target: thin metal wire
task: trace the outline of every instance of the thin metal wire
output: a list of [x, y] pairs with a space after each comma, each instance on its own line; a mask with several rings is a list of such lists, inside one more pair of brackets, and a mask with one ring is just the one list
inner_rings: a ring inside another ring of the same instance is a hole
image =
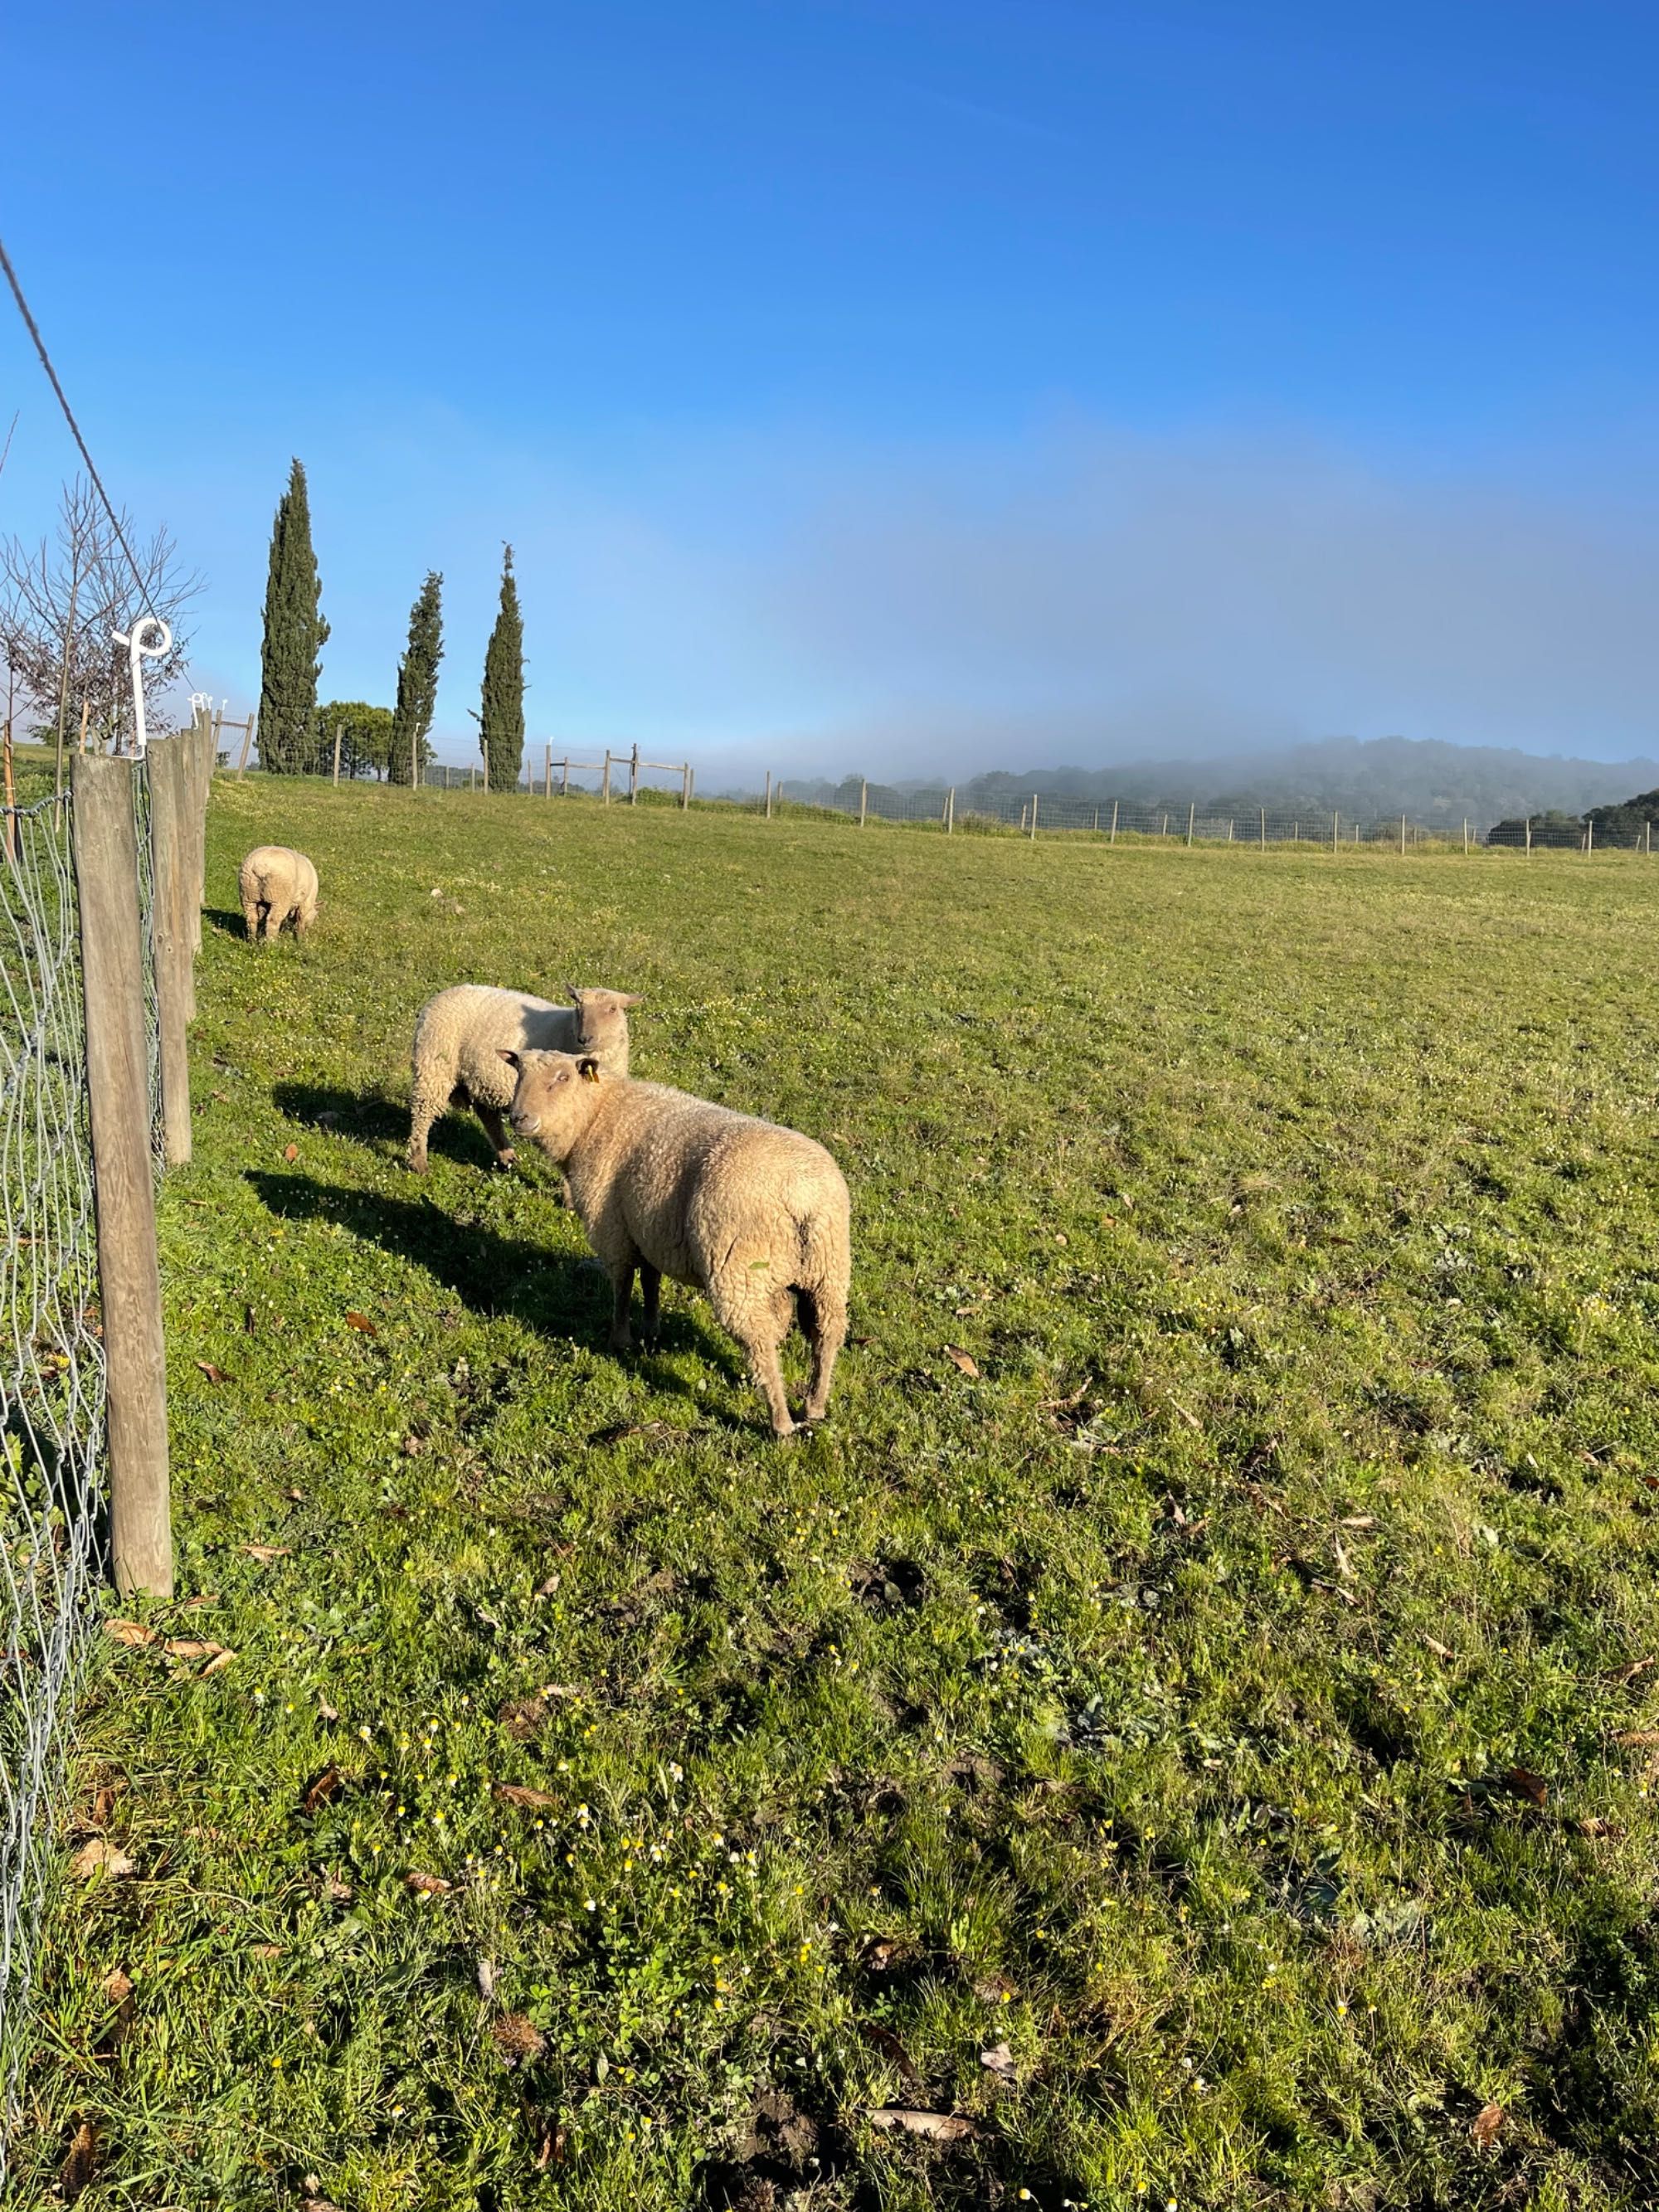
[[[4, 813], [7, 837], [0, 850], [0, 2190], [6, 2181], [5, 2138], [15, 2116], [17, 2079], [30, 2042], [29, 1996], [52, 1822], [101, 1570], [106, 1517], [105, 1361], [101, 1339], [79, 935], [71, 843], [72, 794]], [[159, 1129], [159, 1077], [153, 969], [147, 951], [146, 995], [153, 1128]], [[148, 775], [134, 765], [142, 829], [147, 830]], [[143, 835], [145, 941], [149, 945], [148, 834]]]
[[149, 593], [143, 574], [128, 544], [118, 517], [94, 464], [3, 242], [0, 239], [0, 272], [3, 273], [72, 434], [134, 577], [141, 605], [149, 605]]

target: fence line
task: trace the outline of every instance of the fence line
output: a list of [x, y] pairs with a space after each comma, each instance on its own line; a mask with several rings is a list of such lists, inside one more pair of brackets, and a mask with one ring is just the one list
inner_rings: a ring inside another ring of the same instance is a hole
[[64, 1758], [100, 1586], [112, 1559], [122, 1588], [171, 1595], [172, 1574], [154, 1193], [172, 1117], [189, 1109], [161, 1053], [161, 1037], [189, 1020], [191, 957], [199, 927], [203, 817], [215, 730], [204, 706], [191, 732], [152, 743], [144, 759], [76, 754], [69, 789], [7, 808], [0, 867], [0, 2192], [21, 2067], [30, 2046], [29, 1992]]

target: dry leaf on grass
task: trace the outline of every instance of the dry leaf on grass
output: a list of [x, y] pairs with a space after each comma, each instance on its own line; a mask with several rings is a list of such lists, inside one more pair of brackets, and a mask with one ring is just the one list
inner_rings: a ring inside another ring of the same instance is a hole
[[983, 2002], [999, 2004], [1018, 1994], [1015, 1984], [1005, 1977], [994, 1973], [979, 1978], [974, 1984], [975, 1995]]
[[58, 2177], [58, 2187], [64, 2203], [72, 2203], [82, 2195], [94, 2179], [98, 2164], [99, 2136], [90, 2122], [82, 2121], [76, 2130]]
[[313, 1814], [336, 1796], [343, 1784], [338, 1767], [331, 1762], [307, 1787], [302, 1795], [302, 1810], [308, 1814]]
[[482, 1999], [487, 2002], [493, 1997], [496, 1978], [496, 1970], [494, 1960], [486, 1955], [478, 1960], [476, 1971], [477, 1988]]
[[404, 1876], [405, 1887], [417, 1893], [434, 1895], [446, 1893], [451, 1891], [453, 1885], [448, 1880], [433, 1874], [410, 1869]]
[[297, 1144], [290, 1142], [284, 1149], [282, 1156], [285, 1162], [292, 1163], [298, 1159], [299, 1155]]
[[103, 1984], [104, 1993], [112, 2004], [120, 2004], [131, 1994], [134, 1984], [123, 1968], [117, 1966], [106, 1977]]
[[340, 1717], [338, 1709], [332, 1705], [319, 1691], [318, 1694], [319, 1718], [326, 1724], [337, 1723]]
[[944, 1348], [946, 1356], [963, 1375], [971, 1379], [980, 1379], [981, 1372], [975, 1362], [969, 1353], [959, 1348], [947, 1344]]
[[204, 1680], [222, 1671], [234, 1662], [237, 1655], [233, 1650], [222, 1648], [202, 1669], [198, 1680]]
[[545, 2037], [525, 2014], [514, 2013], [503, 2014], [492, 2024], [490, 2033], [502, 2057], [509, 2067], [521, 2066], [540, 2057], [546, 2049]]
[[1472, 2124], [1471, 2134], [1474, 2143], [1482, 2149], [1489, 2148], [1497, 2138], [1504, 2118], [1503, 2108], [1495, 2102], [1490, 2102], [1482, 2108]]
[[198, 1358], [194, 1363], [197, 1367], [210, 1382], [217, 1384], [229, 1382], [234, 1379], [228, 1372], [214, 1363]]
[[1605, 1671], [1603, 1678], [1618, 1686], [1626, 1686], [1656, 1664], [1654, 1656], [1646, 1656]]
[[1450, 1662], [1455, 1656], [1453, 1650], [1436, 1639], [1425, 1634], [1422, 1638], [1425, 1646], [1437, 1656]]
[[105, 1632], [113, 1640], [124, 1645], [135, 1647], [149, 1645], [159, 1641], [159, 1632], [137, 1621], [124, 1619], [106, 1621]]
[[491, 1785], [491, 1795], [501, 1802], [523, 1808], [541, 1809], [555, 1808], [559, 1801], [553, 1794], [524, 1785], [497, 1782]]
[[872, 2125], [884, 2130], [897, 2129], [935, 2142], [952, 2142], [975, 2134], [972, 2122], [962, 2117], [886, 2106], [872, 2110], [867, 2116]]
[[189, 1661], [205, 1658], [217, 1660], [235, 1656], [217, 1642], [191, 1639], [168, 1639], [162, 1647], [167, 1656], [176, 1659]]
[[257, 1942], [250, 1947], [251, 1956], [265, 1960], [274, 1960], [282, 1956], [283, 1947], [274, 1942]]
[[1009, 2045], [1006, 2041], [981, 2051], [979, 2054], [981, 2065], [1003, 2082], [1012, 2084], [1017, 2080], [1016, 2068]]
[[1616, 1732], [1613, 1739], [1615, 1743], [1626, 1747], [1651, 1747], [1659, 1745], [1659, 1729], [1643, 1728]]
[[1578, 1831], [1587, 1838], [1616, 1839], [1621, 1838], [1625, 1832], [1622, 1827], [1600, 1816], [1590, 1815], [1580, 1818], [1576, 1824]]
[[1535, 1806], [1541, 1807], [1547, 1803], [1548, 1796], [1548, 1785], [1543, 1778], [1523, 1767], [1515, 1766], [1507, 1771], [1503, 1778], [1504, 1784], [1513, 1793]]
[[860, 2038], [868, 2046], [879, 2051], [908, 2080], [920, 2085], [921, 2078], [899, 2038], [890, 2029], [874, 2022], [860, 2022], [856, 2029]]
[[264, 1544], [250, 1543], [242, 1545], [238, 1548], [261, 1564], [269, 1564], [279, 1559], [291, 1556], [291, 1547]]
[[137, 1863], [121, 1848], [104, 1838], [95, 1838], [83, 1845], [70, 1860], [70, 1871], [76, 1880], [89, 1881], [101, 1875], [112, 1880], [135, 1875], [137, 1871]]
[[358, 1333], [371, 1336], [378, 1336], [378, 1325], [366, 1315], [356, 1310], [348, 1310], [344, 1316], [346, 1325]]
[[527, 2111], [525, 2116], [538, 2142], [532, 2163], [538, 2172], [546, 2172], [550, 2166], [563, 2164], [568, 2152], [568, 2132], [563, 2124], [547, 2123]]
[[305, 2175], [302, 2185], [305, 2193], [301, 2202], [301, 2212], [340, 2212], [340, 2209], [321, 2193], [321, 2184], [319, 2177], [313, 2173]]
[[351, 1886], [330, 1872], [323, 1877], [320, 1885], [322, 1893], [329, 1902], [342, 1905], [350, 1904], [354, 1894]]

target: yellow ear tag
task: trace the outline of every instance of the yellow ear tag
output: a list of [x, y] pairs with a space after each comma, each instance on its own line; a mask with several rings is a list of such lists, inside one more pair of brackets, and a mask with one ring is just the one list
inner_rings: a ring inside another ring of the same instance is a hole
[[580, 1071], [582, 1080], [592, 1083], [599, 1081], [599, 1071], [596, 1066], [590, 1064], [584, 1066]]

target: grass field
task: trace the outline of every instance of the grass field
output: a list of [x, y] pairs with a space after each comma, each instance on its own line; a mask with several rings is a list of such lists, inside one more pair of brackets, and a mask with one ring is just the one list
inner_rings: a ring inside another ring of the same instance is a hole
[[[83, 2122], [99, 2145], [82, 2206], [461, 2208], [1106, 2206], [1641, 2207], [1659, 2198], [1659, 1920], [1652, 1782], [1659, 1756], [1653, 964], [1659, 877], [1633, 856], [1438, 859], [1111, 850], [726, 817], [251, 783], [216, 793], [194, 1069], [197, 1157], [161, 1200], [182, 1598], [158, 1623], [234, 1659], [106, 1643], [89, 1686], [63, 1857], [103, 1833], [137, 1870], [62, 1887], [51, 1904], [17, 2201], [44, 2202]], [[642, 990], [635, 1070], [804, 1127], [837, 1152], [854, 1193], [854, 1334], [827, 1428], [781, 1446], [703, 1306], [666, 1289], [663, 1349], [621, 1360], [605, 1351], [605, 1294], [544, 1163], [494, 1178], [477, 1124], [441, 1123], [424, 1184], [401, 1167], [411, 1016], [432, 988], [466, 976], [553, 989], [565, 976]], [[325, 901], [315, 938], [255, 954], [234, 914], [236, 859], [266, 836], [314, 854]], [[969, 2123], [920, 2136], [869, 2117], [895, 2106]]]

